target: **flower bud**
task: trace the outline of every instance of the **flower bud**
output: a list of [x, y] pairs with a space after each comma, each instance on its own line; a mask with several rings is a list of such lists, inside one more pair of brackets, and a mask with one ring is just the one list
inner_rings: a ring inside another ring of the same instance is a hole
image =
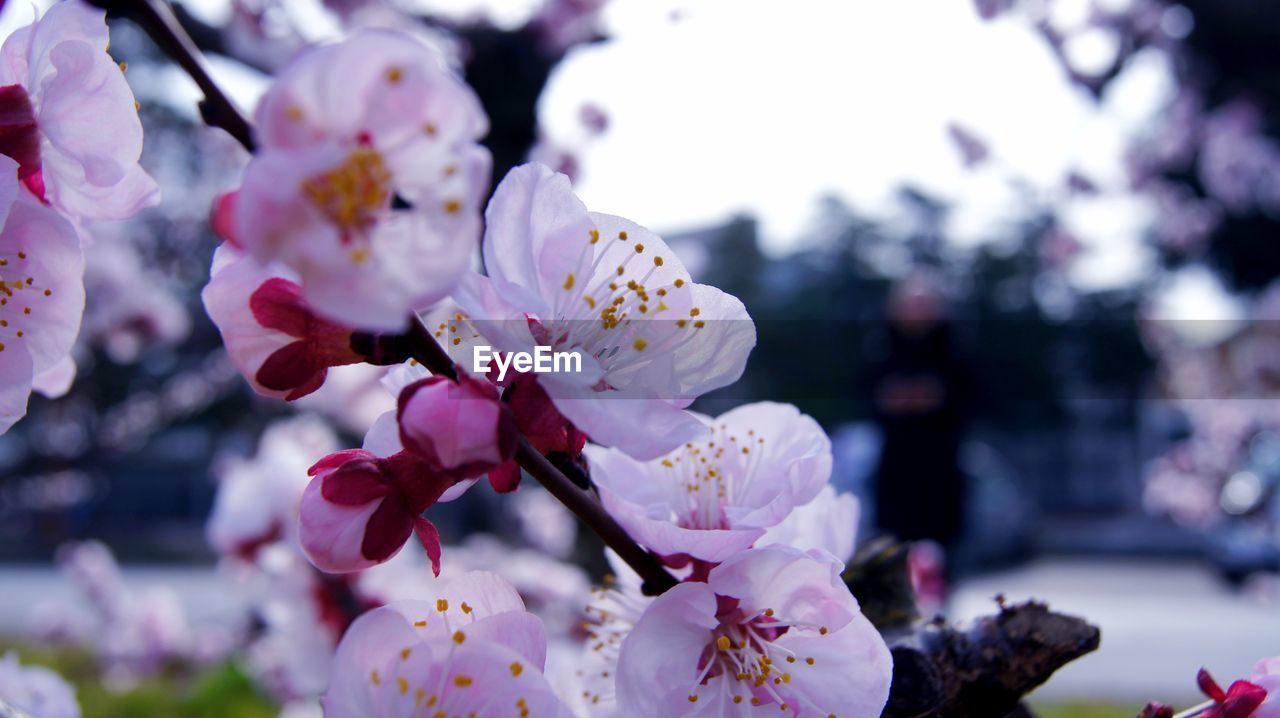
[[431, 559], [434, 572], [439, 573], [440, 545], [437, 530], [421, 514], [457, 481], [434, 471], [421, 459], [405, 451], [383, 459], [365, 450], [345, 450], [327, 456], [308, 470], [313, 478], [300, 501], [299, 540], [308, 558], [320, 570], [333, 573], [346, 573], [361, 570], [386, 561], [397, 554], [411, 535], [416, 533]]
[[399, 398], [398, 417], [401, 440], [406, 449], [415, 453], [430, 464], [461, 479], [476, 477], [511, 459], [514, 455], [517, 438], [516, 426], [512, 415], [500, 401], [494, 385], [462, 373], [457, 383], [440, 376], [433, 376], [411, 384], [402, 391]]

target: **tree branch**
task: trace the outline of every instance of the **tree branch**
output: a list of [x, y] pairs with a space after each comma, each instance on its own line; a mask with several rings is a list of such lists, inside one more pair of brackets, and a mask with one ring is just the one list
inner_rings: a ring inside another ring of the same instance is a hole
[[249, 151], [255, 149], [250, 122], [216, 83], [207, 70], [202, 54], [185, 30], [168, 4], [162, 0], [87, 0], [92, 4], [105, 10], [110, 14], [129, 18], [146, 32], [157, 46], [189, 75], [205, 96], [200, 105], [201, 116], [208, 125], [220, 128], [229, 133]]
[[[639, 546], [592, 495], [580, 488], [521, 436], [517, 447], [516, 458], [520, 466], [589, 527], [634, 570], [644, 581], [642, 588], [647, 595], [659, 595], [678, 582], [661, 564], [656, 557]], [[414, 317], [409, 336], [411, 355], [433, 373], [457, 379], [457, 371], [452, 360], [420, 320]]]
[[[249, 151], [254, 149], [251, 124], [207, 72], [201, 53], [164, 0], [88, 0], [111, 13], [126, 17], [138, 24], [164, 52], [190, 75], [206, 96], [201, 105], [202, 116], [207, 124], [227, 131]], [[574, 513], [642, 577], [644, 592], [653, 595], [660, 594], [678, 582], [661, 564], [656, 557], [639, 546], [590, 494], [580, 489], [522, 436], [518, 445], [516, 458], [522, 468]], [[411, 315], [409, 331], [406, 336], [411, 356], [432, 372], [456, 380], [457, 372], [453, 362], [416, 315]]]

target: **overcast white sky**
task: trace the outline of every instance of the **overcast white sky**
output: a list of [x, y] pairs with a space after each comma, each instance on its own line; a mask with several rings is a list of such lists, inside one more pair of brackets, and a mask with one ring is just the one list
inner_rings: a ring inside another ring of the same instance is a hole
[[[583, 152], [580, 195], [594, 209], [620, 214], [661, 231], [704, 226], [741, 211], [759, 216], [769, 250], [785, 251], [811, 220], [818, 196], [834, 193], [870, 215], [892, 215], [892, 192], [907, 181], [957, 205], [950, 230], [958, 241], [970, 243], [1001, 236], [1001, 226], [1017, 218], [1027, 204], [1012, 191], [1009, 179], [1021, 179], [1046, 198], [1055, 195], [1065, 174], [1076, 168], [1105, 189], [1099, 198], [1071, 203], [1065, 218], [1087, 248], [1071, 275], [1083, 287], [1113, 286], [1140, 275], [1151, 259], [1139, 241], [1152, 209], [1126, 192], [1120, 156], [1129, 137], [1140, 132], [1167, 101], [1172, 82], [1164, 58], [1153, 53], [1135, 59], [1100, 106], [1070, 84], [1042, 41], [1018, 18], [983, 23], [965, 0], [789, 0], [785, 3], [732, 0], [612, 0], [605, 15], [614, 40], [574, 52], [553, 77], [542, 104], [543, 123], [550, 136], [574, 143], [581, 133], [577, 114], [586, 101], [604, 107], [610, 116], [609, 132]], [[989, 142], [996, 160], [976, 173], [963, 168], [945, 130], [950, 121], [964, 125]], [[223, 62], [216, 69], [248, 105], [262, 84]], [[1075, 43], [1081, 64], [1105, 62], [1115, 43], [1095, 35]], [[516, 24], [536, 4], [535, 0], [487, 0], [499, 19]], [[1054, 23], [1067, 28], [1081, 21], [1091, 0], [1056, 0]], [[195, 94], [176, 71], [160, 92], [182, 103]], [[0, 32], [30, 18], [30, 7], [10, 2], [0, 21]], [[461, 11], [476, 6], [475, 0], [415, 0], [425, 6]], [[200, 0], [203, 11], [216, 13], [226, 0]], [[1127, 0], [1092, 0], [1112, 7]], [[305, 8], [318, 0], [289, 0]]]

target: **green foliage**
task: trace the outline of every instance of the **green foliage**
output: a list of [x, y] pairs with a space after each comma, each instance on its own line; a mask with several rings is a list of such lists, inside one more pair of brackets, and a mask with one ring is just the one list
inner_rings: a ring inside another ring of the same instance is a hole
[[279, 709], [266, 697], [238, 663], [231, 661], [211, 667], [199, 669], [193, 675], [191, 667], [172, 666], [126, 690], [112, 690], [103, 684], [94, 657], [86, 651], [74, 648], [46, 649], [14, 645], [0, 640], [0, 654], [13, 649], [23, 664], [45, 665], [55, 670], [75, 685], [84, 718], [275, 718]]

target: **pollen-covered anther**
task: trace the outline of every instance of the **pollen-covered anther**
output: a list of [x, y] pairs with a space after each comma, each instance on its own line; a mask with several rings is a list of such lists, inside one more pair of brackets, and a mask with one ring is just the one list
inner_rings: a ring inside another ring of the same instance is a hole
[[303, 193], [322, 214], [344, 231], [364, 230], [373, 225], [382, 211], [390, 204], [392, 176], [381, 155], [373, 149], [362, 147], [352, 151], [340, 165], [328, 171], [304, 180], [301, 187]]
[[437, 600], [436, 605], [436, 611], [442, 613], [447, 612], [449, 607], [449, 603], [447, 599], [442, 598]]
[[463, 644], [466, 640], [466, 636], [463, 631], [459, 630], [453, 634], [452, 639], [455, 643], [459, 644]]
[[473, 684], [473, 680], [470, 676], [459, 674], [454, 677], [454, 685], [458, 687], [468, 687]]

